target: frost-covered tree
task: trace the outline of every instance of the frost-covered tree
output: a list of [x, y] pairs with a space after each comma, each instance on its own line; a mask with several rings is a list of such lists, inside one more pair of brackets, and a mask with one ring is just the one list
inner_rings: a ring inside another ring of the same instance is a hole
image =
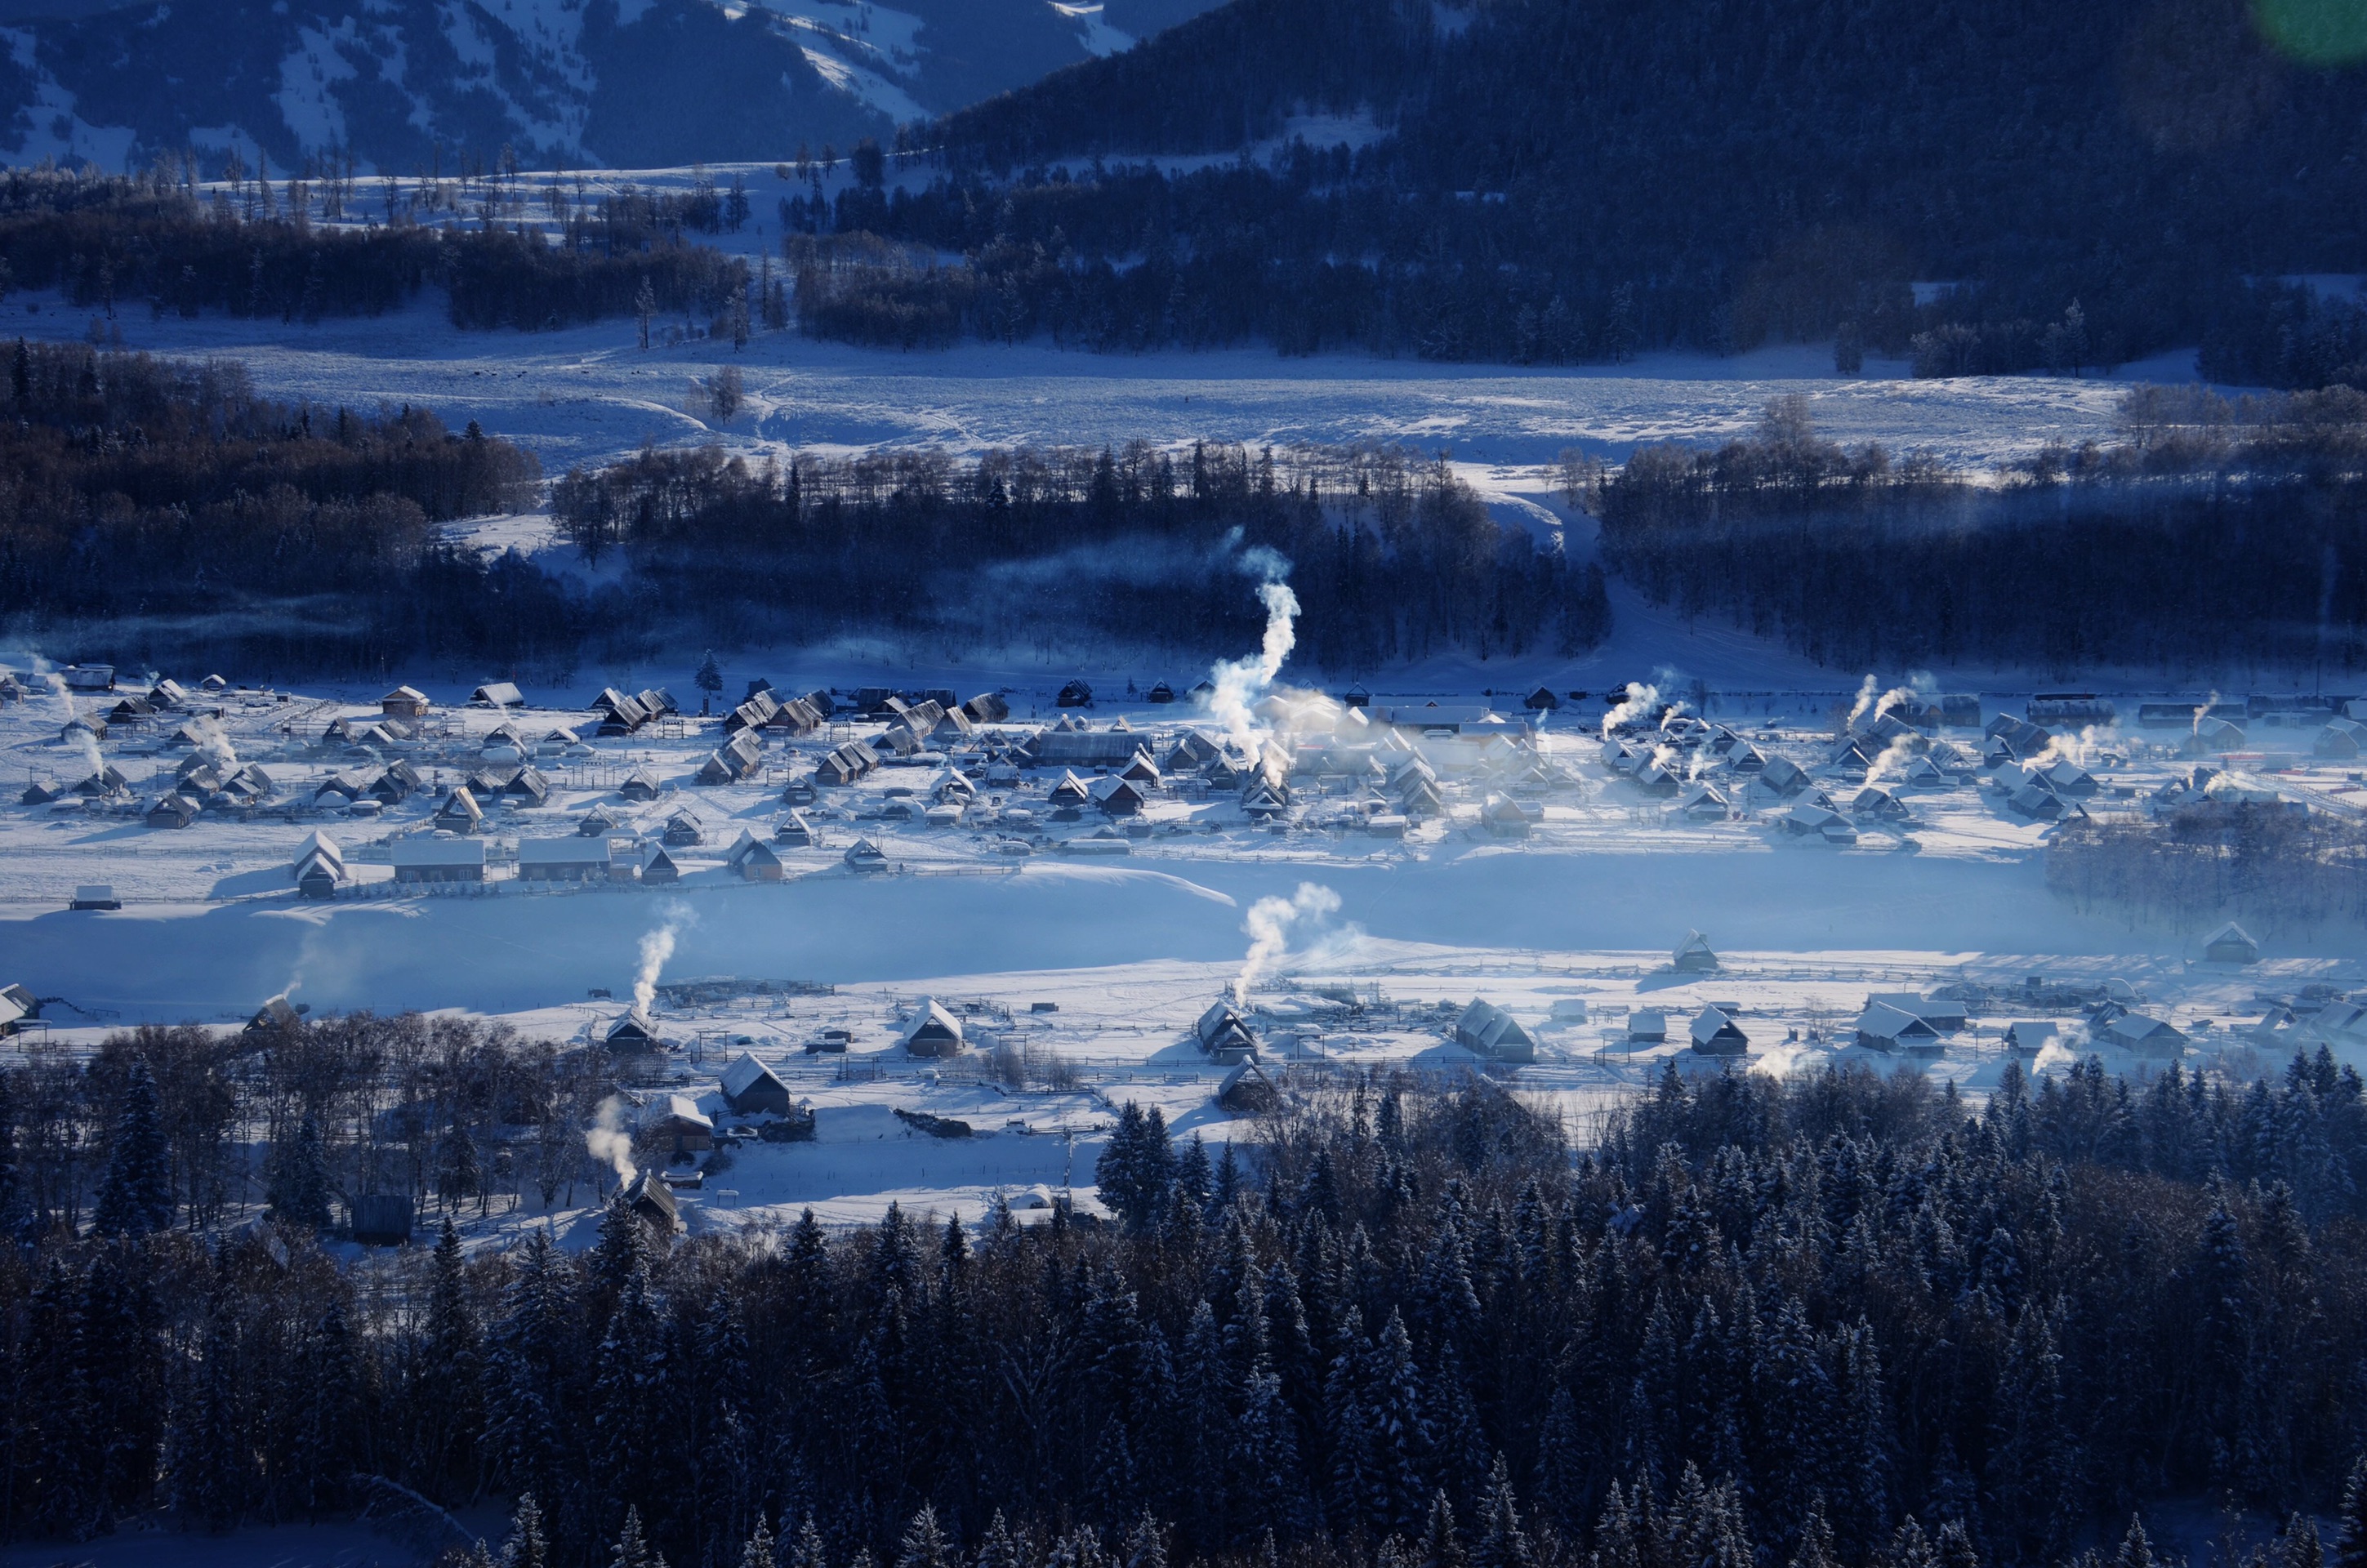
[[134, 1062], [124, 1088], [112, 1135], [108, 1169], [94, 1216], [94, 1230], [104, 1235], [144, 1235], [171, 1227], [176, 1212], [168, 1144], [160, 1118], [155, 1086], [144, 1064]]

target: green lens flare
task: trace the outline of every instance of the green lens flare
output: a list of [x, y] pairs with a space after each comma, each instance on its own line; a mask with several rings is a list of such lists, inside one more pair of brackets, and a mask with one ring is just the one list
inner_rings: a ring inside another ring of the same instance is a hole
[[2336, 65], [2367, 60], [2367, 0], [2254, 0], [2255, 13], [2263, 34], [2278, 49], [2294, 60], [2309, 64]]

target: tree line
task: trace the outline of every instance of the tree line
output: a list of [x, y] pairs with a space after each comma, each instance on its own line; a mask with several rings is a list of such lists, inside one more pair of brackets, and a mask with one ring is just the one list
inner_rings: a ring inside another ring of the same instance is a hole
[[[2360, 1077], [2322, 1052], [2248, 1086], [2169, 1068], [2139, 1085], [2083, 1064], [2033, 1084], [2012, 1068], [1980, 1109], [1916, 1073], [1662, 1077], [1578, 1150], [1556, 1119], [1489, 1082], [1432, 1089], [1383, 1075], [1297, 1093], [1257, 1126], [1250, 1156], [1174, 1139], [1156, 1115], [1128, 1108], [1095, 1173], [1115, 1222], [1025, 1224], [999, 1201], [975, 1224], [904, 1213], [834, 1234], [814, 1221], [676, 1240], [613, 1200], [588, 1250], [567, 1253], [534, 1227], [512, 1248], [465, 1252], [454, 1229], [371, 1271], [345, 1268], [315, 1245], [318, 1145], [366, 1136], [358, 1105], [272, 1072], [274, 1211], [263, 1225], [207, 1224], [182, 1202], [169, 1150], [193, 1081], [119, 1034], [88, 1070], [104, 1113], [88, 1228], [40, 1204], [24, 1177], [26, 1068], [0, 1075], [0, 1201], [20, 1240], [0, 1261], [0, 1533], [86, 1539], [157, 1505], [193, 1529], [334, 1517], [397, 1492], [442, 1506], [520, 1498], [509, 1562], [1022, 1568], [1288, 1562], [1302, 1568], [1970, 1567], [2070, 1562], [2090, 1541], [2120, 1540], [2116, 1568], [2155, 1562], [2131, 1511], [2202, 1495], [2271, 1513], [2339, 1506], [2336, 1542], [2296, 1516], [2261, 1568], [2317, 1568], [2367, 1552], [2359, 1348], [2367, 1312], [2360, 1219], [2367, 1117]], [[522, 1156], [544, 1110], [495, 1099], [485, 1114]]]
[[524, 562], [484, 563], [440, 541], [436, 523], [530, 505], [538, 492], [539, 467], [531, 454], [470, 426], [453, 434], [427, 410], [285, 404], [257, 396], [236, 363], [191, 364], [20, 341], [10, 350], [0, 392], [0, 613], [28, 637], [70, 642], [132, 664], [142, 659], [351, 668], [421, 646], [524, 651], [538, 621], [565, 610], [556, 590]]
[[[849, 200], [838, 224], [982, 254], [997, 239], [1064, 255], [1033, 209], [1057, 209], [1076, 290], [1124, 317], [1113, 341], [1193, 342], [1166, 322], [1168, 302], [1284, 348], [1361, 346], [1439, 358], [1556, 363], [1675, 345], [1725, 354], [1771, 342], [1838, 338], [1844, 374], [1873, 352], [1912, 359], [1919, 375], [2079, 370], [2229, 333], [2251, 309], [2246, 279], [2348, 269], [2362, 241], [2358, 129], [2367, 67], [2290, 47], [2238, 0], [2182, 0], [2148, 11], [2083, 2], [1683, 3], [1652, 7], [1536, 0], [1442, 12], [1392, 0], [1260, 0], [1196, 17], [1120, 56], [1086, 62], [944, 118], [933, 134], [953, 173], [930, 200]], [[1148, 153], [1226, 155], [1214, 166], [1165, 175], [1129, 164]], [[1251, 269], [1261, 298], [1236, 299], [1207, 259]], [[1096, 316], [1084, 303], [1051, 313], [1088, 342]]]
[[1604, 556], [1654, 602], [1732, 621], [1832, 665], [1994, 663], [2068, 674], [2102, 663], [2209, 671], [2241, 663], [2354, 669], [2367, 658], [2367, 393], [2339, 389], [2231, 402], [2202, 389], [2137, 389], [2124, 400], [2123, 438], [2110, 446], [2049, 446], [1988, 485], [1917, 453], [1896, 458], [1875, 444], [1846, 449], [1816, 434], [1804, 399], [1779, 400], [1755, 434], [1712, 448], [1667, 444], [1640, 447], [1600, 491]]
[[1134, 442], [1122, 448], [992, 451], [965, 465], [936, 452], [891, 452], [846, 460], [806, 454], [756, 467], [715, 449], [647, 452], [602, 470], [572, 470], [553, 486], [553, 510], [564, 533], [589, 559], [619, 547], [633, 560], [632, 590], [656, 611], [697, 617], [736, 641], [811, 642], [849, 632], [893, 630], [957, 655], [982, 649], [1132, 646], [1197, 657], [1255, 645], [1265, 619], [1251, 585], [1258, 576], [1286, 570], [1304, 609], [1297, 629], [1302, 655], [1329, 669], [1367, 668], [1452, 649], [1487, 659], [1577, 653], [1606, 636], [1610, 614], [1600, 571], [1498, 523], [1445, 465], [1384, 449], [1258, 450], [1200, 442], [1180, 454]]
[[0, 173], [0, 244], [14, 285], [60, 288], [74, 306], [110, 317], [136, 306], [192, 318], [205, 310], [288, 321], [382, 313], [405, 304], [430, 282], [445, 289], [450, 321], [463, 329], [548, 329], [627, 314], [680, 316], [711, 335], [730, 335], [739, 311], [742, 342], [752, 278], [747, 264], [685, 236], [745, 220], [745, 190], [720, 196], [710, 182], [682, 194], [626, 189], [589, 201], [550, 177], [538, 196], [556, 242], [524, 221], [533, 192], [515, 172], [469, 184], [382, 182], [383, 218], [348, 209], [335, 184], [243, 178], [200, 195], [193, 177], [163, 166], [139, 177], [96, 177], [23, 168]]

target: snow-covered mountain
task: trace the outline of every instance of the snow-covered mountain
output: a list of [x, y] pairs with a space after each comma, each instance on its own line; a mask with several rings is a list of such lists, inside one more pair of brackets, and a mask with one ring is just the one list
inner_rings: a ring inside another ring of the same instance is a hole
[[1122, 23], [1155, 29], [1208, 0], [1120, 0], [1111, 6], [1031, 0], [158, 0], [92, 12], [85, 0], [19, 0], [0, 9], [0, 159], [79, 158], [112, 171], [182, 148], [260, 153], [284, 172], [310, 154], [345, 149], [365, 167], [406, 175], [494, 158], [505, 143], [528, 165], [646, 166], [714, 160], [790, 159], [802, 141], [817, 152], [982, 99], [1134, 40]]

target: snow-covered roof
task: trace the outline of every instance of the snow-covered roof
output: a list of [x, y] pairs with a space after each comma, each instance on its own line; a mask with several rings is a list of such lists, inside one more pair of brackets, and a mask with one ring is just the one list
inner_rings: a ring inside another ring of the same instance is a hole
[[766, 1078], [780, 1082], [777, 1075], [751, 1053], [742, 1050], [727, 1068], [720, 1077], [720, 1087], [726, 1094], [735, 1100], [746, 1093], [751, 1087]]
[[576, 834], [562, 838], [521, 839], [517, 845], [517, 858], [521, 866], [578, 865], [592, 864], [606, 867], [611, 861], [610, 848], [605, 837]]
[[427, 837], [413, 837], [394, 840], [389, 847], [391, 863], [397, 868], [484, 864], [487, 847], [481, 839], [445, 839]]

